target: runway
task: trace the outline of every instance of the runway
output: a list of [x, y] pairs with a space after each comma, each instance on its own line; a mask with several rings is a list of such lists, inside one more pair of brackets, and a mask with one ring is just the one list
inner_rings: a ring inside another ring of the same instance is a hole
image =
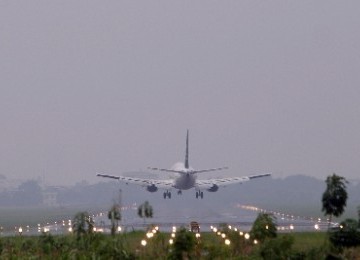
[[[225, 224], [230, 225], [240, 230], [246, 231], [250, 230], [254, 221], [259, 213], [265, 213], [273, 215], [279, 232], [295, 232], [326, 231], [328, 226], [328, 222], [325, 218], [304, 216], [298, 216], [286, 213], [263, 209], [254, 206], [237, 204], [225, 211], [221, 212], [212, 211], [210, 208], [201, 212], [189, 209], [183, 209], [168, 211], [170, 212], [161, 211], [151, 219], [144, 220], [136, 216], [137, 209], [136, 205], [128, 206], [122, 208], [122, 219], [119, 223], [121, 228], [121, 232], [126, 232], [134, 230], [143, 230], [150, 225], [158, 226], [164, 232], [171, 232], [173, 227], [188, 227], [191, 221], [195, 221], [199, 223], [202, 232], [207, 232], [211, 231], [211, 226], [217, 226]], [[43, 232], [48, 232], [55, 235], [68, 234], [72, 232], [72, 217], [54, 222], [39, 223], [35, 226], [25, 225], [21, 225], [10, 228], [0, 228], [0, 236], [33, 235], [39, 235]], [[98, 232], [110, 233], [110, 221], [107, 217], [107, 212], [99, 212], [92, 215], [95, 225], [95, 231]], [[337, 223], [331, 223], [331, 227], [337, 225]]]

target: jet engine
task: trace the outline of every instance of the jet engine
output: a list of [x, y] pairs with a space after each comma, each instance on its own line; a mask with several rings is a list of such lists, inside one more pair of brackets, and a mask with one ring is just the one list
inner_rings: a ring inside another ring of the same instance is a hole
[[158, 188], [155, 184], [150, 184], [152, 185], [149, 185], [146, 187], [147, 191], [151, 192], [155, 192], [159, 189]]
[[212, 192], [216, 192], [219, 188], [219, 186], [215, 184], [213, 184], [209, 189], [208, 187], [207, 191]]

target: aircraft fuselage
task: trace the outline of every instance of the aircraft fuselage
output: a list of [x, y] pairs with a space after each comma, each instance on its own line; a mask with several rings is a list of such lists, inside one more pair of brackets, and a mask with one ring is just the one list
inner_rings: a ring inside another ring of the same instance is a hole
[[196, 176], [195, 174], [187, 173], [182, 173], [184, 174], [180, 174], [180, 176], [175, 179], [174, 187], [177, 189], [182, 190], [186, 190], [190, 189], [194, 187], [196, 182]]

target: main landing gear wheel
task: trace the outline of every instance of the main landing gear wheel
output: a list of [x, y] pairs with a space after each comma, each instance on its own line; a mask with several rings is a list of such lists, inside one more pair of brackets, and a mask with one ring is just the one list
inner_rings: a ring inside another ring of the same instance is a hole
[[164, 200], [165, 199], [168, 197], [170, 200], [171, 198], [171, 192], [167, 191], [163, 193]]
[[203, 192], [201, 191], [197, 191], [196, 193], [196, 197], [198, 200], [199, 196], [202, 200], [203, 198]]

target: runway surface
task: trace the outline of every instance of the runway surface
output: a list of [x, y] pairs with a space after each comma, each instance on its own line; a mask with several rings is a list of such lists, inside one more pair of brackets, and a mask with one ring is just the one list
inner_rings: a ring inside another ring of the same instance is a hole
[[[122, 207], [122, 221], [120, 222], [121, 232], [136, 230], [145, 228], [150, 224], [157, 226], [164, 232], [171, 232], [173, 226], [180, 227], [180, 226], [189, 227], [189, 223], [193, 221], [198, 222], [202, 231], [211, 231], [211, 226], [218, 226], [222, 224], [226, 224], [243, 231], [249, 231], [254, 221], [259, 213], [267, 213], [274, 216], [279, 232], [296, 232], [319, 231], [326, 231], [328, 226], [327, 219], [319, 217], [297, 216], [282, 212], [277, 212], [258, 208], [254, 206], [237, 204], [230, 208], [221, 212], [214, 211], [210, 208], [200, 211], [192, 209], [180, 208], [176, 210], [166, 211], [162, 210], [152, 218], [145, 221], [137, 216], [137, 205]], [[50, 223], [40, 223], [35, 226], [25, 225], [21, 225], [6, 229], [0, 227], [0, 236], [29, 235], [39, 235], [43, 232], [49, 232], [52, 234], [67, 234], [72, 232], [72, 217]], [[107, 212], [100, 212], [92, 215], [95, 224], [96, 232], [110, 233], [110, 221], [107, 217]], [[331, 223], [332, 227], [337, 223]]]

